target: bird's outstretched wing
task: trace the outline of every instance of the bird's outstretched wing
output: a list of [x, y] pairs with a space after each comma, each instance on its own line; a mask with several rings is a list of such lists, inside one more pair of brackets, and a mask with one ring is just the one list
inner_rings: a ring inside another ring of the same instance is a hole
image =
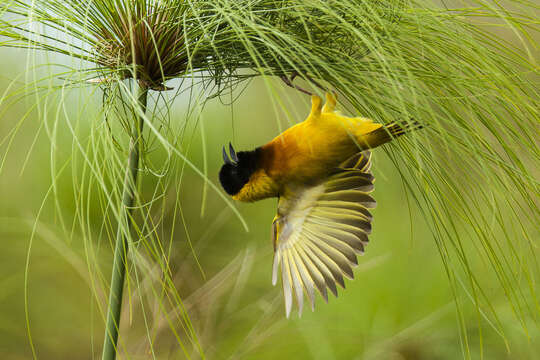
[[305, 292], [313, 310], [314, 306], [315, 289], [328, 301], [327, 287], [337, 297], [336, 283], [345, 288], [343, 276], [352, 279], [354, 275], [352, 269], [357, 263], [357, 254], [363, 253], [371, 228], [372, 217], [368, 209], [375, 207], [376, 201], [369, 195], [373, 190], [373, 177], [370, 171], [371, 164], [369, 152], [365, 151], [357, 154], [343, 163], [336, 172], [319, 184], [294, 191], [294, 197], [281, 197], [278, 204], [278, 213], [274, 219], [272, 227], [272, 233], [274, 248], [274, 256], [272, 281], [275, 286], [278, 279], [278, 272], [280, 267], [284, 294], [287, 318], [290, 313], [294, 291], [301, 315]]

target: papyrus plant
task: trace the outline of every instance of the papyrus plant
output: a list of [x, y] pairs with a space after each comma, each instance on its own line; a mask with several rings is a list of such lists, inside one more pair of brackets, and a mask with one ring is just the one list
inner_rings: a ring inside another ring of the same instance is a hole
[[[163, 306], [176, 308], [170, 327], [187, 358], [194, 353], [204, 354], [170, 278], [168, 259], [170, 255], [154, 230], [158, 225], [144, 213], [149, 209], [138, 188], [139, 172], [152, 176], [150, 162], [144, 160], [150, 142], [193, 166], [177, 143], [164, 135], [157, 119], [175, 98], [162, 94], [149, 106], [149, 93], [163, 93], [175, 77], [183, 80], [176, 88], [198, 93], [195, 103], [200, 104], [250, 78], [263, 77], [268, 92], [280, 106], [287, 106], [289, 99], [278, 99], [278, 88], [287, 85], [309, 92], [335, 89], [356, 112], [382, 122], [415, 120], [424, 125], [424, 130], [385, 150], [398, 169], [410, 200], [417, 203], [431, 229], [457, 300], [463, 292], [476, 306], [479, 317], [504, 334], [482, 286], [468, 262], [471, 251], [484, 259], [501, 285], [519, 323], [526, 330], [526, 318], [538, 316], [536, 244], [540, 219], [538, 169], [540, 165], [538, 95], [535, 33], [538, 29], [534, 3], [526, 1], [472, 1], [453, 4], [406, 1], [320, 1], [254, 0], [248, 1], [116, 0], [73, 1], [43, 0], [26, 1], [8, 0], [1, 3], [0, 44], [34, 50], [33, 54], [55, 53], [54, 62], [65, 66], [43, 81], [38, 77], [29, 90], [55, 89], [62, 92], [77, 86], [99, 86], [104, 92], [104, 115], [111, 128], [93, 134], [101, 139], [87, 143], [98, 148], [87, 148], [75, 141], [88, 176], [81, 186], [97, 191], [103, 201], [104, 231], [100, 234], [110, 239], [115, 253], [107, 312], [102, 311], [106, 326], [103, 359], [114, 359], [126, 268], [135, 263], [131, 284], [137, 284], [137, 268], [144, 269], [143, 252], [161, 268], [160, 290], [152, 290]], [[157, 187], [151, 202], [158, 202], [171, 180]], [[106, 284], [100, 271], [96, 269], [96, 294], [101, 283]], [[85, 215], [75, 221], [82, 230], [89, 226]], [[84, 198], [89, 192], [81, 191], [80, 214], [85, 214]], [[81, 230], [89, 244], [95, 240], [89, 231]], [[458, 308], [464, 339], [467, 331]], [[147, 339], [155, 357], [151, 333]], [[498, 29], [507, 29], [504, 37], [497, 34]], [[87, 261], [95, 262], [91, 250]], [[187, 340], [195, 350], [184, 346]]]

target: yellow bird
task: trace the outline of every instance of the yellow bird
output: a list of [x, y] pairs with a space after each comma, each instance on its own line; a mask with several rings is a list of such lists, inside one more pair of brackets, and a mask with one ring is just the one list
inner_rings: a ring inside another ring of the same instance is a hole
[[377, 202], [369, 195], [373, 190], [373, 177], [370, 172], [371, 162], [369, 149], [375, 148], [410, 130], [420, 128], [417, 122], [403, 128], [395, 123], [386, 125], [378, 124], [369, 119], [360, 117], [345, 117], [335, 110], [336, 98], [332, 93], [327, 93], [324, 107], [320, 97], [313, 95], [311, 111], [306, 120], [291, 127], [268, 143], [251, 151], [236, 152], [229, 144], [230, 158], [223, 147], [223, 158], [225, 163], [220, 170], [219, 178], [224, 190], [236, 200], [250, 202], [272, 197], [278, 197], [278, 210], [272, 224], [274, 255], [272, 283], [276, 284], [280, 267], [285, 301], [286, 317], [290, 314], [294, 292], [301, 314], [305, 291], [313, 309], [316, 289], [328, 302], [327, 288], [337, 297], [336, 283], [345, 288], [343, 276], [353, 279], [352, 267], [357, 265], [357, 254], [363, 254], [370, 233], [372, 216], [369, 211]]

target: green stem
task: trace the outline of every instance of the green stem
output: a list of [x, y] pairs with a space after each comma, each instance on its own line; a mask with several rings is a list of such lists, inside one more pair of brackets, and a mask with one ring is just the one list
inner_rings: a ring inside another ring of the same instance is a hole
[[[141, 137], [144, 121], [143, 116], [137, 111], [136, 119], [131, 136], [130, 143], [129, 157], [125, 175], [122, 202], [122, 214], [119, 220], [115, 246], [109, 298], [109, 305], [107, 313], [106, 331], [102, 356], [102, 360], [112, 360], [116, 359], [118, 334], [122, 303], [124, 281], [126, 270], [126, 261], [129, 248], [129, 235], [131, 232], [131, 216], [136, 190], [138, 167], [140, 157]], [[146, 112], [148, 89], [144, 87], [139, 88], [138, 105], [143, 114]], [[125, 221], [127, 226], [126, 230], [122, 232], [122, 222]]]

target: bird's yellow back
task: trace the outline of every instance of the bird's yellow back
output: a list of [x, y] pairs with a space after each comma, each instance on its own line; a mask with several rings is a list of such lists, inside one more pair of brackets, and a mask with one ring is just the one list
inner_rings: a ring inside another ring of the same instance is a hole
[[[311, 96], [311, 111], [306, 120], [289, 128], [268, 143], [251, 152], [249, 156], [254, 163], [247, 161], [254, 170], [250, 173], [248, 181], [240, 180], [241, 188], [236, 192], [231, 193], [233, 199], [243, 201], [255, 201], [270, 197], [286, 196], [300, 187], [313, 185], [319, 183], [332, 174], [341, 163], [352, 156], [364, 150], [372, 149], [388, 142], [410, 131], [423, 128], [419, 123], [413, 122], [402, 125], [396, 122], [383, 125], [375, 123], [370, 119], [359, 117], [347, 117], [335, 110], [336, 100], [334, 94], [326, 93], [326, 103], [323, 107], [321, 97]], [[225, 183], [238, 183], [238, 175], [231, 173]]]
[[251, 177], [248, 183], [232, 198], [243, 201], [254, 201], [264, 198], [285, 195], [291, 186], [315, 183], [322, 180], [338, 167], [343, 161], [362, 150], [379, 145], [372, 142], [368, 135], [383, 126], [375, 123], [371, 119], [344, 116], [335, 110], [336, 100], [334, 94], [326, 93], [327, 102], [323, 107], [321, 97], [312, 96], [312, 106], [310, 114], [304, 121], [291, 127], [265, 145], [261, 147], [261, 166]]
[[366, 145], [366, 135], [381, 127], [369, 119], [358, 117], [346, 117], [335, 111], [336, 98], [331, 94], [327, 92], [327, 102], [323, 108], [321, 99], [317, 96], [312, 96], [312, 109], [306, 120], [286, 130], [263, 147], [266, 152], [274, 155], [268, 157], [267, 162], [264, 166], [268, 174], [273, 178], [282, 183], [295, 182], [301, 182], [311, 179], [317, 179], [326, 175], [346, 159], [358, 152]]

